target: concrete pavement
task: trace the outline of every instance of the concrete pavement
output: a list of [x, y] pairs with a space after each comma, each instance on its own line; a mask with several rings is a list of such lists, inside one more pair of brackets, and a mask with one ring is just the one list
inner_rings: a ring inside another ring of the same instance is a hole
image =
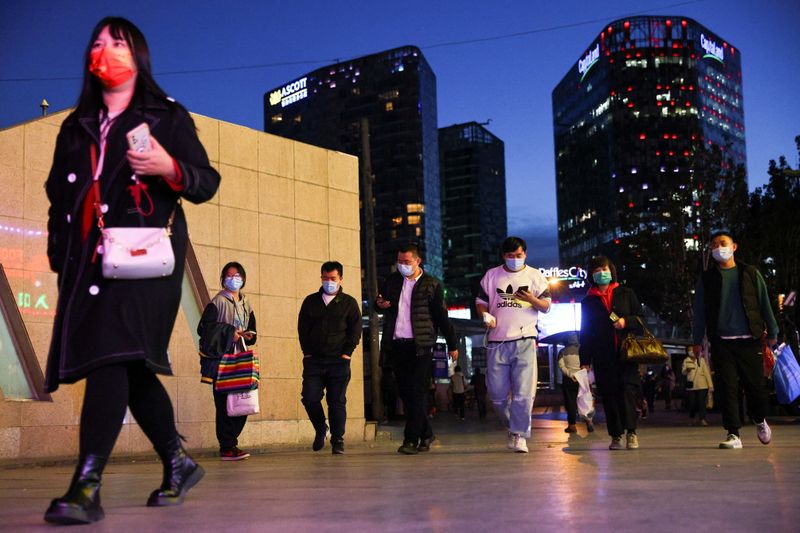
[[[753, 425], [743, 428], [743, 450], [720, 450], [715, 447], [725, 434], [718, 424], [707, 428], [687, 427], [685, 415], [660, 413], [641, 423], [639, 450], [609, 452], [605, 425], [598, 424], [596, 433], [564, 434], [564, 420], [540, 408], [535, 416], [529, 454], [515, 454], [505, 450], [505, 435], [493, 420], [482, 422], [469, 418], [461, 423], [448, 413], [439, 414], [433, 422], [438, 438], [430, 453], [407, 457], [395, 453], [400, 443], [386, 435], [400, 436], [399, 424], [383, 429], [383, 438], [368, 444], [348, 443], [346, 456], [332, 456], [328, 446], [316, 454], [307, 449], [263, 450], [244, 462], [231, 463], [201, 454], [206, 476], [190, 493], [184, 505], [174, 508], [148, 508], [143, 505], [150, 491], [160, 484], [161, 466], [153, 460], [120, 460], [107, 467], [102, 493], [106, 519], [89, 527], [94, 531], [281, 531], [480, 532], [531, 531], [800, 531], [800, 427], [794, 419], [774, 419], [774, 442], [766, 447], [757, 442]], [[0, 531], [53, 531], [40, 517], [52, 498], [64, 492], [72, 473], [72, 466], [0, 467]]]

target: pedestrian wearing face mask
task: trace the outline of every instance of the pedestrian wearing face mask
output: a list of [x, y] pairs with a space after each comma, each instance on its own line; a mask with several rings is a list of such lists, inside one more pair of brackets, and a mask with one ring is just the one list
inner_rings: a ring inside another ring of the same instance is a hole
[[[120, 432], [128, 409], [162, 460], [164, 476], [161, 487], [151, 492], [147, 506], [168, 506], [182, 504], [188, 490], [202, 479], [203, 470], [186, 452], [177, 431], [172, 402], [157, 374], [173, 374], [167, 350], [180, 304], [185, 257], [189, 238], [181, 199], [198, 204], [210, 200], [221, 182], [196, 134], [195, 124], [186, 109], [164, 93], [151, 74], [150, 50], [142, 32], [130, 20], [107, 16], [95, 26], [83, 57], [83, 82], [75, 109], [64, 119], [57, 137], [52, 166], [44, 188], [49, 202], [47, 229], [47, 255], [51, 269], [57, 274], [59, 291], [46, 372], [46, 390], [53, 393], [61, 384], [85, 380], [80, 420], [78, 465], [66, 494], [53, 500], [44, 517], [50, 523], [72, 524], [96, 522], [105, 516], [99, 500], [103, 471]], [[162, 228], [171, 224], [171, 245], [175, 258], [172, 274], [150, 279], [108, 279], [103, 274], [101, 227], [139, 227]], [[131, 151], [125, 135], [143, 124], [149, 125], [150, 150]], [[41, 146], [28, 146], [30, 153], [41, 153]]]
[[[200, 336], [200, 350], [205, 355], [201, 359], [201, 370], [204, 382], [214, 385], [220, 360], [224, 354], [237, 353], [245, 350], [246, 346], [255, 344], [257, 339], [256, 326], [256, 318], [249, 301], [242, 291], [246, 283], [246, 273], [244, 267], [237, 262], [228, 262], [221, 271], [220, 282], [223, 287], [206, 307], [201, 318], [197, 331]], [[237, 461], [249, 458], [249, 453], [238, 448], [238, 440], [247, 420], [247, 416], [229, 416], [227, 412], [227, 392], [213, 391], [216, 410], [216, 434], [220, 448], [220, 458], [224, 461]]]
[[406, 412], [406, 423], [403, 443], [397, 452], [408, 455], [415, 455], [420, 452], [429, 452], [434, 436], [431, 424], [427, 415], [428, 392], [432, 377], [433, 353], [438, 333], [445, 337], [450, 357], [455, 361], [458, 356], [458, 338], [448, 316], [444, 298], [444, 291], [440, 281], [421, 269], [422, 260], [418, 247], [410, 243], [401, 247], [397, 254], [397, 271], [387, 277], [374, 304], [383, 314], [384, 323], [382, 341], [382, 351], [387, 354], [388, 364], [392, 367]]
[[540, 271], [525, 264], [527, 246], [523, 239], [516, 237], [507, 237], [501, 245], [501, 253], [504, 263], [487, 271], [482, 278], [476, 302], [476, 307], [488, 329], [487, 362], [486, 381], [490, 400], [507, 429], [507, 448], [515, 452], [528, 453], [527, 440], [531, 434], [531, 412], [537, 387], [537, 322], [539, 313], [549, 313], [551, 301], [548, 281]]
[[[312, 446], [313, 451], [320, 451], [324, 446], [326, 437], [330, 429], [332, 454], [343, 454], [346, 417], [346, 390], [351, 377], [351, 357], [360, 340], [362, 331], [361, 315], [358, 302], [342, 290], [343, 265], [336, 261], [328, 261], [321, 265], [321, 286], [319, 290], [307, 296], [302, 303], [298, 318], [298, 334], [303, 356], [302, 402], [315, 430], [315, 436]], [[330, 427], [326, 423], [322, 402], [323, 395], [327, 400]]]
[[757, 269], [733, 258], [738, 246], [729, 232], [718, 232], [712, 236], [710, 245], [713, 262], [697, 281], [694, 304], [693, 347], [695, 357], [700, 356], [703, 337], [707, 336], [710, 343], [711, 360], [715, 373], [724, 427], [727, 431], [726, 439], [719, 444], [720, 449], [742, 449], [740, 430], [742, 423], [738, 406], [739, 390], [744, 387], [750, 414], [756, 424], [757, 436], [761, 443], [767, 445], [771, 440], [771, 430], [765, 418], [768, 406], [768, 398], [764, 382], [761, 338], [766, 330], [768, 344], [773, 347], [777, 342], [778, 326], [773, 314], [765, 281]]
[[611, 437], [610, 450], [622, 450], [622, 436], [626, 432], [626, 449], [638, 449], [636, 402], [640, 392], [640, 374], [636, 363], [620, 361], [619, 352], [621, 341], [631, 331], [639, 331], [641, 327], [637, 318], [641, 318], [641, 305], [633, 290], [618, 283], [615, 266], [607, 257], [600, 256], [590, 259], [589, 269], [591, 287], [581, 305], [580, 361], [582, 368], [593, 369], [606, 417], [607, 431]]

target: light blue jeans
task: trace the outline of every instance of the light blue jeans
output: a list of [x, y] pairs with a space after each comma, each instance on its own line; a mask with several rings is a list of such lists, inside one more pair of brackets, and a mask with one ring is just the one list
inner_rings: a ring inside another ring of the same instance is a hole
[[529, 438], [531, 430], [531, 412], [536, 391], [537, 378], [536, 339], [527, 338], [514, 341], [489, 344], [487, 350], [488, 365], [486, 379], [488, 394], [498, 414], [511, 432]]

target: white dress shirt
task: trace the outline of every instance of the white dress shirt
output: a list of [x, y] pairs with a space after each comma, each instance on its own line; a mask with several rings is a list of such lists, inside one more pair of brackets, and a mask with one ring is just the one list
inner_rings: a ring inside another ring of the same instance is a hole
[[416, 282], [421, 276], [423, 272], [420, 269], [420, 273], [412, 279], [405, 277], [403, 279], [403, 284], [398, 304], [398, 312], [395, 325], [393, 339], [413, 339], [414, 337], [411, 319], [411, 297]]

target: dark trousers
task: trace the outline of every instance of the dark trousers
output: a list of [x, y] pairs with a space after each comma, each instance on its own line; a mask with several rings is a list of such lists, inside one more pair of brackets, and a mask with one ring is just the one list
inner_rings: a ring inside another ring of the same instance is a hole
[[485, 392], [481, 393], [475, 392], [475, 398], [478, 410], [479, 418], [483, 420], [486, 416], [487, 410], [486, 394]]
[[719, 392], [720, 408], [722, 413], [723, 425], [728, 432], [737, 435], [742, 424], [739, 408], [739, 393], [742, 385], [747, 398], [748, 412], [757, 424], [764, 420], [767, 412], [768, 400], [763, 374], [763, 358], [760, 340], [754, 339], [731, 340], [717, 339], [711, 345], [711, 357], [715, 372], [715, 378]]
[[461, 418], [465, 418], [465, 393], [453, 393], [453, 407], [455, 412], [457, 416]]
[[305, 357], [303, 363], [302, 401], [311, 422], [317, 432], [321, 432], [325, 430], [326, 423], [322, 403], [323, 396], [326, 396], [329, 416], [332, 441], [342, 441], [345, 432], [346, 416], [346, 391], [351, 377], [350, 362], [340, 357], [323, 358]]
[[247, 416], [238, 416], [232, 417], [227, 414], [227, 399], [228, 393], [213, 391], [216, 410], [216, 434], [221, 450], [228, 450], [238, 445], [238, 437], [241, 433], [247, 420]]
[[81, 456], [92, 454], [106, 457], [110, 455], [123, 423], [127, 407], [128, 407], [142, 430], [157, 450], [167, 448], [177, 437], [173, 408], [169, 396], [157, 376], [145, 366], [143, 360], [100, 367], [87, 375], [83, 406], [81, 413], [79, 440], [79, 452]]
[[626, 364], [614, 364], [609, 368], [596, 367], [595, 371], [598, 389], [602, 397], [604, 411], [606, 415], [607, 431], [610, 436], [617, 437], [622, 436], [625, 430], [635, 433], [637, 417], [636, 408], [636, 401], [640, 394], [641, 385], [639, 379], [638, 369], [636, 365]]
[[579, 390], [579, 384], [575, 381], [567, 376], [563, 376], [562, 389], [565, 408], [567, 412], [568, 424], [571, 425], [575, 425], [577, 418], [577, 398]]
[[708, 389], [700, 389], [696, 390], [691, 390], [687, 391], [688, 399], [688, 407], [690, 418], [695, 418], [695, 416], [702, 420], [706, 419], [707, 413], [706, 403], [709, 391]]
[[415, 342], [392, 342], [392, 363], [398, 386], [398, 390], [406, 410], [406, 424], [404, 434], [404, 440], [413, 444], [418, 444], [421, 439], [429, 439], [433, 437], [433, 431], [427, 416], [428, 392], [432, 375], [432, 366], [433, 348], [417, 348]]

